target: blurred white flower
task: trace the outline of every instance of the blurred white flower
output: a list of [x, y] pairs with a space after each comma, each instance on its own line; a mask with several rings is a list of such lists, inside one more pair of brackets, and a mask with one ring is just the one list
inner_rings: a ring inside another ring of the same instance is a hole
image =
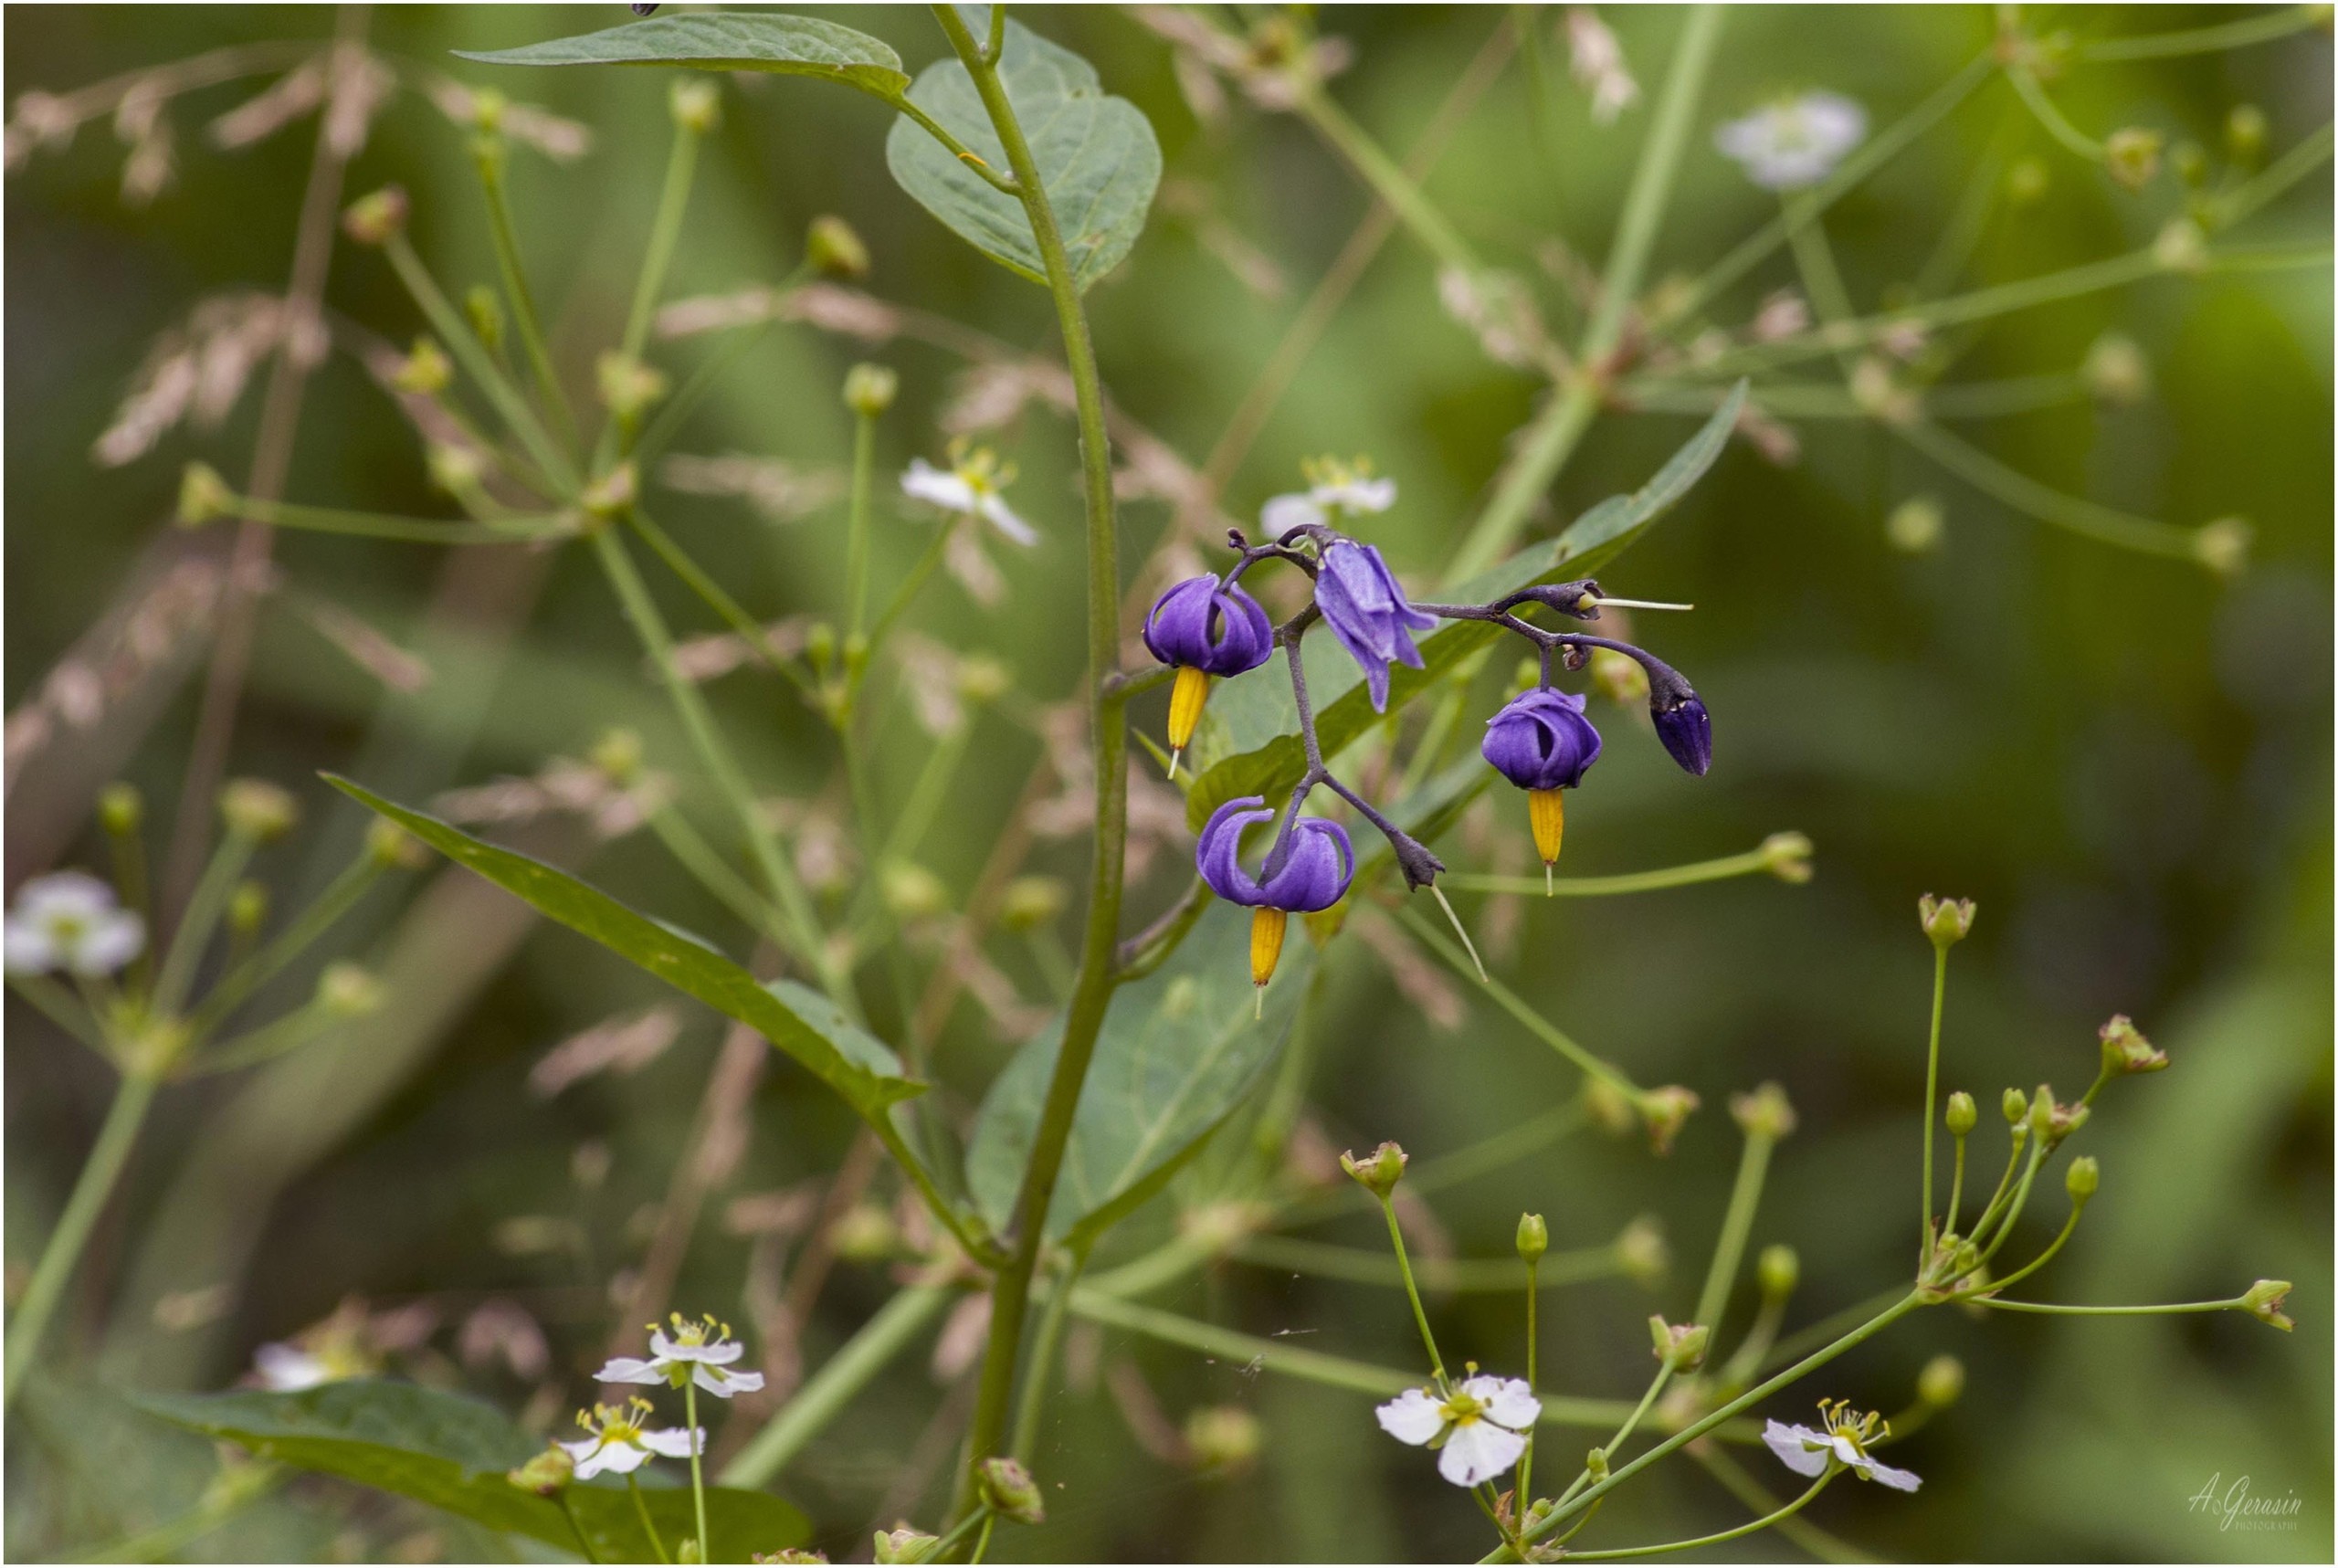
[[666, 1384], [678, 1388], [691, 1381], [716, 1396], [728, 1399], [735, 1393], [758, 1391], [765, 1382], [761, 1373], [728, 1370], [744, 1352], [744, 1346], [729, 1338], [729, 1328], [710, 1316], [699, 1322], [686, 1322], [677, 1312], [671, 1316], [672, 1336], [651, 1325], [651, 1360], [620, 1357], [611, 1359], [596, 1378], [601, 1384]]
[[904, 493], [948, 510], [985, 520], [1008, 540], [1028, 547], [1037, 543], [1037, 533], [1006, 504], [1000, 492], [1016, 477], [1012, 466], [1002, 466], [987, 448], [967, 448], [963, 442], [953, 441], [951, 450], [952, 468], [946, 471], [936, 468], [922, 458], [914, 458], [900, 481]]
[[1640, 89], [1627, 68], [1616, 37], [1589, 6], [1571, 6], [1565, 14], [1564, 27], [1570, 51], [1570, 69], [1575, 82], [1592, 95], [1591, 116], [1596, 124], [1609, 125], [1639, 97]]
[[1825, 177], [1866, 135], [1867, 117], [1860, 104], [1841, 95], [1817, 89], [1775, 103], [1716, 128], [1715, 143], [1721, 152], [1741, 163], [1753, 183], [1773, 190], [1794, 190], [1812, 185]]
[[1348, 517], [1385, 511], [1395, 504], [1397, 491], [1394, 479], [1372, 477], [1369, 464], [1361, 458], [1352, 465], [1328, 458], [1302, 462], [1302, 472], [1311, 483], [1309, 490], [1269, 498], [1261, 510], [1261, 526], [1269, 538], [1280, 539], [1295, 528], [1331, 523]]
[[1539, 1418], [1541, 1405], [1525, 1381], [1481, 1375], [1466, 1379], [1449, 1397], [1440, 1402], [1425, 1389], [1415, 1388], [1377, 1407], [1374, 1415], [1384, 1430], [1406, 1444], [1440, 1448], [1438, 1473], [1450, 1483], [1469, 1488], [1504, 1473], [1519, 1459], [1526, 1446], [1525, 1433]]
[[18, 973], [41, 973], [62, 970], [86, 978], [114, 973], [138, 955], [146, 942], [143, 921], [137, 913], [121, 908], [111, 888], [84, 872], [67, 871], [32, 879], [24, 885], [0, 931], [6, 969]]
[[1816, 1478], [1836, 1462], [1865, 1479], [1907, 1492], [1914, 1492], [1922, 1483], [1914, 1473], [1876, 1463], [1866, 1450], [1871, 1441], [1889, 1433], [1888, 1424], [1873, 1412], [1853, 1418], [1846, 1401], [1821, 1402], [1819, 1405], [1825, 1430], [1769, 1420], [1763, 1433], [1764, 1441], [1783, 1463], [1800, 1475]]
[[586, 1438], [560, 1444], [574, 1462], [574, 1478], [582, 1481], [600, 1473], [628, 1474], [656, 1457], [687, 1458], [704, 1449], [703, 1429], [673, 1428], [651, 1430], [641, 1425], [652, 1408], [648, 1402], [636, 1396], [624, 1406], [595, 1405], [591, 1412], [579, 1412], [576, 1423], [587, 1432]]

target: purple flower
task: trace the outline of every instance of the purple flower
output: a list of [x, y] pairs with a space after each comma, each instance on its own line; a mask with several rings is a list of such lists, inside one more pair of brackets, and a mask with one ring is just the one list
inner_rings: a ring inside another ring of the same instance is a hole
[[1651, 713], [1658, 736], [1670, 755], [1682, 769], [1697, 776], [1707, 773], [1711, 761], [1711, 729], [1709, 713], [1700, 699], [1692, 694], [1672, 706], [1659, 710], [1651, 704]]
[[1585, 699], [1552, 689], [1541, 688], [1522, 693], [1490, 720], [1480, 750], [1485, 760], [1512, 784], [1530, 792], [1574, 787], [1601, 752], [1602, 738], [1585, 714]]
[[1272, 653], [1273, 631], [1265, 610], [1239, 586], [1220, 586], [1217, 577], [1203, 574], [1169, 587], [1156, 601], [1145, 619], [1142, 634], [1146, 646], [1162, 663], [1223, 678], [1241, 674], [1264, 664]]
[[1303, 913], [1327, 909], [1345, 894], [1354, 870], [1354, 853], [1345, 830], [1330, 820], [1304, 816], [1296, 823], [1283, 863], [1261, 882], [1241, 868], [1237, 855], [1245, 829], [1277, 816], [1258, 795], [1232, 799], [1216, 809], [1201, 832], [1196, 855], [1197, 868], [1206, 883], [1221, 898], [1243, 906]]
[[1388, 694], [1390, 661], [1400, 661], [1416, 669], [1424, 666], [1409, 631], [1434, 628], [1436, 617], [1413, 609], [1375, 548], [1341, 538], [1323, 549], [1314, 600], [1334, 634], [1364, 669], [1374, 710], [1385, 711]]

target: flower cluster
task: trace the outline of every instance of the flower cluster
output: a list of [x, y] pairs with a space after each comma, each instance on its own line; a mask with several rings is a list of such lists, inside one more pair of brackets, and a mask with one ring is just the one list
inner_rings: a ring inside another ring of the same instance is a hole
[[[1237, 561], [1225, 574], [1196, 576], [1173, 584], [1153, 605], [1142, 630], [1147, 649], [1175, 672], [1169, 715], [1170, 777], [1195, 737], [1213, 679], [1242, 675], [1268, 662], [1276, 647], [1285, 650], [1307, 765], [1280, 814], [1260, 795], [1246, 795], [1219, 804], [1202, 828], [1195, 860], [1202, 879], [1220, 899], [1255, 910], [1251, 948], [1253, 983], [1263, 989], [1277, 965], [1289, 913], [1325, 910], [1347, 896], [1357, 865], [1353, 845], [1338, 823], [1301, 814], [1317, 784], [1338, 795], [1387, 838], [1409, 889], [1434, 888], [1443, 862], [1329, 771], [1322, 753], [1300, 651], [1302, 637], [1320, 620], [1357, 664], [1374, 710], [1387, 711], [1395, 665], [1427, 669], [1416, 637], [1448, 620], [1487, 623], [1528, 639], [1540, 652], [1541, 679], [1489, 719], [1480, 750], [1486, 763], [1527, 795], [1530, 823], [1546, 873], [1559, 857], [1564, 826], [1563, 791], [1579, 786], [1604, 745], [1583, 698], [1553, 685], [1553, 665], [1577, 671], [1596, 654], [1642, 672], [1654, 731], [1667, 752], [1686, 772], [1701, 776], [1711, 764], [1711, 724], [1706, 706], [1679, 672], [1635, 646], [1579, 631], [1550, 629], [1526, 617], [1537, 608], [1585, 623], [1599, 620], [1602, 606], [1681, 608], [1606, 597], [1594, 580], [1528, 587], [1480, 605], [1414, 603], [1376, 548], [1342, 532], [1334, 522], [1390, 509], [1396, 500], [1394, 480], [1371, 477], [1368, 466], [1323, 460], [1308, 466], [1309, 490], [1271, 499], [1261, 516], [1269, 542], [1253, 546], [1238, 529], [1228, 533]], [[1309, 604], [1279, 627], [1240, 584], [1248, 571], [1268, 560], [1296, 567], [1313, 584]], [[1246, 832], [1281, 817], [1255, 875], [1240, 857]]]

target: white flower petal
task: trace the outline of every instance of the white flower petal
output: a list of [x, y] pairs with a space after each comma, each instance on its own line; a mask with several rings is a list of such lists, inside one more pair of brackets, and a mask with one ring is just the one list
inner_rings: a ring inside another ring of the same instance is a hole
[[298, 1392], [321, 1385], [332, 1380], [329, 1369], [321, 1358], [290, 1344], [272, 1342], [260, 1345], [254, 1353], [254, 1365], [266, 1387], [274, 1392]]
[[572, 1459], [581, 1465], [591, 1458], [600, 1447], [599, 1439], [595, 1436], [574, 1441], [560, 1441], [557, 1445], [570, 1455]]
[[16, 911], [38, 921], [60, 917], [70, 920], [93, 921], [114, 910], [117, 900], [111, 887], [87, 872], [66, 870], [29, 880], [17, 892]]
[[[1481, 1377], [1469, 1380], [1465, 1388], [1487, 1405], [1490, 1418], [1501, 1426], [1522, 1430], [1531, 1428], [1539, 1418], [1541, 1404], [1524, 1379]], [[1480, 1393], [1476, 1384], [1492, 1385]]]
[[701, 1363], [695, 1369], [694, 1377], [699, 1386], [721, 1398], [730, 1398], [736, 1392], [753, 1392], [761, 1388], [764, 1381], [763, 1373], [752, 1372], [734, 1372]]
[[113, 973], [131, 962], [144, 947], [144, 925], [141, 917], [132, 911], [115, 910], [93, 919], [70, 957], [70, 966], [77, 974], [94, 977]]
[[1439, 1454], [1439, 1475], [1456, 1486], [1472, 1486], [1502, 1474], [1516, 1462], [1527, 1446], [1524, 1436], [1484, 1420], [1457, 1426]]
[[626, 1441], [603, 1444], [594, 1455], [577, 1462], [575, 1476], [581, 1479], [604, 1471], [623, 1475], [637, 1469], [648, 1462], [651, 1456], [646, 1448]]
[[689, 1458], [694, 1447], [702, 1454], [704, 1444], [703, 1429], [671, 1428], [641, 1431], [637, 1442], [651, 1453], [667, 1458]]
[[1039, 537], [1036, 531], [1010, 509], [1000, 496], [994, 492], [985, 492], [978, 497], [975, 504], [980, 514], [1010, 541], [1027, 547], [1037, 545]]
[[1318, 501], [1359, 512], [1383, 512], [1394, 506], [1397, 493], [1396, 482], [1392, 478], [1352, 479], [1342, 483], [1318, 487], [1311, 493]]
[[617, 1357], [611, 1359], [596, 1376], [596, 1381], [603, 1384], [658, 1384], [665, 1381], [663, 1371], [656, 1363], [634, 1358]]
[[1296, 528], [1325, 522], [1325, 510], [1311, 494], [1287, 494], [1270, 498], [1263, 506], [1260, 516], [1261, 528], [1269, 539], [1280, 539]]
[[1922, 1479], [1912, 1472], [1882, 1465], [1869, 1460], [1862, 1473], [1865, 1478], [1890, 1488], [1911, 1493], [1919, 1489]]
[[1789, 1426], [1773, 1419], [1768, 1422], [1762, 1434], [1764, 1442], [1782, 1462], [1796, 1473], [1815, 1478], [1825, 1470], [1828, 1463], [1831, 1445], [1827, 1436], [1801, 1426]]
[[922, 458], [914, 458], [900, 480], [902, 490], [910, 496], [954, 511], [969, 513], [975, 510], [975, 497], [972, 485], [956, 474], [937, 469]]
[[18, 915], [11, 913], [0, 926], [0, 955], [9, 972], [26, 974], [44, 973], [59, 966], [59, 954], [45, 926]]
[[1829, 1440], [1833, 1455], [1848, 1468], [1860, 1468], [1869, 1463], [1861, 1450], [1847, 1437], [1840, 1435], [1833, 1435]]
[[1439, 1405], [1420, 1389], [1413, 1388], [1375, 1408], [1375, 1417], [1385, 1432], [1409, 1445], [1421, 1446], [1434, 1439], [1446, 1423]]

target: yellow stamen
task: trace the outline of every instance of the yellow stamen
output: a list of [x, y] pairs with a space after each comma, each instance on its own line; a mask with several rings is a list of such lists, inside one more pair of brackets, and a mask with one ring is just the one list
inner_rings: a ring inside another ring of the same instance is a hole
[[1530, 820], [1536, 849], [1547, 870], [1560, 856], [1564, 827], [1564, 795], [1560, 789], [1528, 791]]
[[1180, 752], [1190, 744], [1208, 695], [1210, 678], [1204, 670], [1189, 666], [1180, 666], [1177, 671], [1171, 699], [1167, 730], [1168, 740], [1174, 751]]
[[1262, 1012], [1262, 994], [1276, 968], [1284, 941], [1288, 919], [1287, 912], [1279, 909], [1262, 907], [1255, 909], [1250, 941], [1251, 969], [1255, 986], [1261, 988], [1258, 1009]]

